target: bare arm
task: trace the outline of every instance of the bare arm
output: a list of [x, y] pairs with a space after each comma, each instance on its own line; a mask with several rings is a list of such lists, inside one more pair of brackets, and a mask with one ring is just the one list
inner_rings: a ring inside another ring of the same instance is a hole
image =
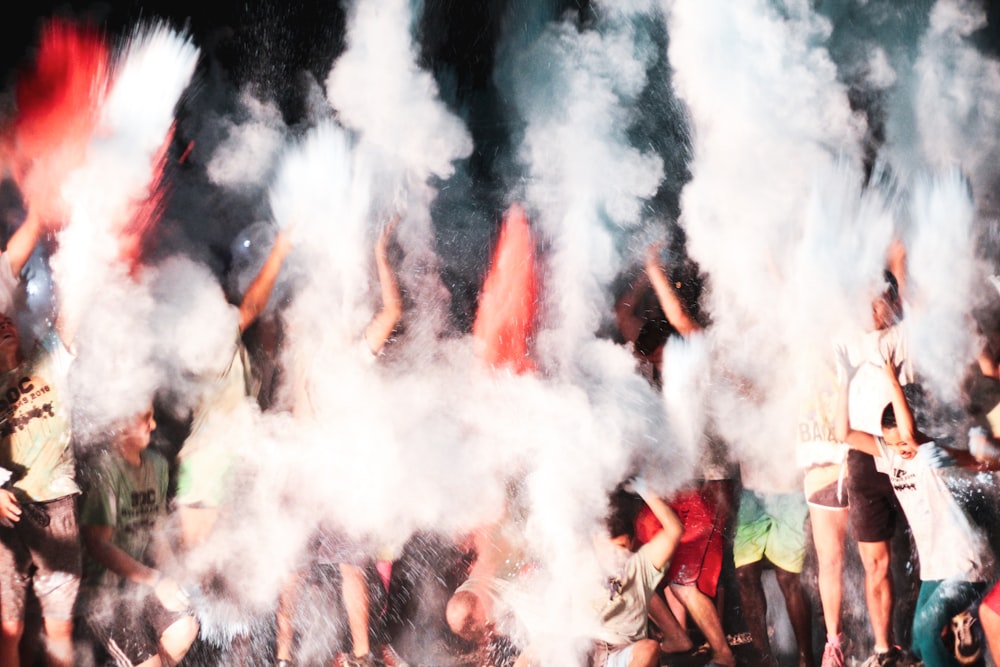
[[160, 576], [158, 571], [137, 561], [111, 542], [115, 528], [108, 526], [83, 525], [81, 529], [82, 538], [89, 554], [99, 563], [115, 574], [136, 583], [152, 586], [159, 580]]
[[291, 248], [291, 244], [285, 231], [281, 229], [276, 236], [270, 252], [263, 265], [248, 287], [239, 307], [239, 329], [241, 333], [254, 323], [266, 306], [272, 292], [284, 260]]
[[891, 400], [900, 436], [905, 440], [913, 440], [915, 433], [915, 427], [912, 413], [898, 379], [896, 366], [893, 359], [887, 359], [884, 367], [892, 392]]
[[898, 285], [900, 298], [905, 301], [906, 295], [906, 251], [905, 247], [900, 239], [894, 238], [891, 242], [887, 254], [887, 267], [896, 279]]
[[29, 207], [26, 218], [14, 233], [8, 241], [5, 253], [8, 258], [13, 273], [16, 278], [20, 274], [35, 248], [40, 237], [43, 225], [36, 209]]
[[874, 435], [851, 429], [849, 421], [849, 409], [848, 400], [850, 381], [857, 369], [850, 366], [845, 348], [838, 348], [837, 353], [838, 375], [838, 386], [834, 426], [836, 439], [840, 442], [846, 443], [851, 447], [873, 456], [879, 455]]
[[689, 316], [660, 264], [659, 253], [663, 243], [657, 243], [647, 247], [645, 267], [647, 274], [666, 317], [669, 322], [683, 337], [701, 330], [700, 326]]
[[657, 533], [644, 547], [656, 569], [661, 570], [667, 564], [674, 553], [683, 532], [683, 526], [677, 516], [662, 499], [649, 491], [642, 480], [636, 480], [633, 484], [634, 491], [640, 495], [664, 529]]
[[382, 307], [367, 326], [364, 335], [370, 351], [374, 354], [380, 353], [402, 316], [402, 300], [396, 277], [389, 262], [387, 250], [389, 240], [399, 220], [399, 216], [395, 214], [379, 235], [375, 247], [375, 260], [381, 291]]
[[636, 314], [636, 309], [642, 290], [649, 286], [648, 278], [644, 274], [640, 274], [632, 283], [629, 288], [615, 303], [615, 310], [616, 322], [620, 332], [626, 341], [634, 343], [638, 338], [645, 320]]
[[108, 526], [83, 525], [81, 529], [82, 540], [90, 555], [99, 563], [112, 572], [132, 582], [152, 587], [158, 598], [165, 608], [174, 611], [185, 610], [189, 605], [188, 598], [175, 581], [162, 575], [159, 571], [136, 560], [111, 542], [115, 528]]

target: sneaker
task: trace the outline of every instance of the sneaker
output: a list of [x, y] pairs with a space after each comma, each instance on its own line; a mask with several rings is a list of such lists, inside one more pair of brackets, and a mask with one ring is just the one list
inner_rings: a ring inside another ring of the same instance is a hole
[[954, 654], [957, 661], [963, 665], [970, 665], [979, 660], [982, 654], [982, 644], [975, 627], [976, 618], [970, 611], [966, 610], [953, 618], [951, 624], [952, 633], [954, 637]]
[[842, 650], [839, 644], [835, 645], [828, 641], [825, 646], [821, 664], [821, 667], [844, 667], [845, 664]]
[[902, 650], [897, 646], [891, 646], [888, 651], [880, 653], [876, 652], [871, 655], [862, 665], [862, 667], [895, 667], [900, 664], [903, 657]]

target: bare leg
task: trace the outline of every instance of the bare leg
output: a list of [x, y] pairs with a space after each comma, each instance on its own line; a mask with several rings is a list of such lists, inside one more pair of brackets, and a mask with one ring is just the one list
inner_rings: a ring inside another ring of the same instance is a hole
[[291, 660], [294, 643], [294, 630], [293, 623], [294, 611], [297, 605], [302, 583], [301, 572], [295, 571], [290, 573], [282, 587], [279, 596], [278, 607], [276, 615], [276, 660]]
[[735, 667], [736, 663], [735, 658], [726, 640], [721, 621], [717, 613], [713, 600], [703, 593], [694, 585], [685, 586], [671, 585], [673, 592], [685, 605], [694, 621], [702, 631], [712, 650], [712, 662], [731, 667]]
[[865, 587], [867, 604], [877, 652], [887, 651], [892, 644], [892, 604], [893, 600], [892, 581], [890, 573], [890, 549], [889, 542], [858, 542], [859, 551], [865, 572]]
[[658, 667], [659, 663], [660, 653], [659, 644], [654, 640], [647, 639], [638, 641], [633, 645], [629, 667]]
[[767, 604], [762, 582], [763, 564], [759, 561], [736, 568], [736, 573], [743, 610], [743, 616], [752, 639], [752, 644], [755, 650], [766, 664], [776, 664], [771, 651], [766, 621]]
[[370, 653], [369, 638], [369, 603], [366, 583], [363, 572], [356, 566], [340, 563], [339, 567], [342, 577], [343, 598], [347, 613], [353, 648], [353, 653], [357, 658]]
[[164, 665], [172, 667], [178, 664], [184, 657], [195, 640], [199, 630], [199, 625], [194, 617], [189, 616], [177, 620], [172, 624], [161, 634], [159, 651]]
[[797, 645], [799, 667], [812, 667], [813, 663], [812, 629], [810, 608], [801, 583], [800, 574], [787, 571], [775, 566], [776, 578], [785, 600], [787, 612], [791, 622]]
[[818, 584], [827, 637], [837, 637], [840, 632], [840, 620], [843, 591], [843, 575], [844, 553], [848, 514], [847, 510], [835, 509], [823, 509], [810, 505], [809, 509], [813, 539], [818, 561]]
[[649, 603], [648, 612], [649, 618], [653, 621], [663, 634], [663, 638], [660, 645], [662, 651], [669, 653], [688, 651], [693, 648], [693, 642], [671, 612], [663, 598], [654, 594]]
[[0, 635], [0, 664], [13, 667], [18, 667], [20, 663], [19, 650], [20, 640], [24, 632], [24, 621], [2, 621], [2, 635]]
[[72, 638], [73, 624], [72, 620], [64, 620], [44, 619], [44, 624], [46, 636], [46, 666], [51, 667], [73, 667], [73, 647]]

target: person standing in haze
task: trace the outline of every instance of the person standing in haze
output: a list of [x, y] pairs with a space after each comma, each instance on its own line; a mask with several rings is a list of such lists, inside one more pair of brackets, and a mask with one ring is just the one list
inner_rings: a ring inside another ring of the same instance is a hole
[[[342, 595], [347, 617], [352, 649], [348, 662], [349, 667], [373, 667], [380, 662], [372, 653], [370, 639], [370, 601], [363, 567], [370, 558], [363, 545], [341, 531], [321, 525], [314, 543], [314, 556], [317, 562], [326, 565], [335, 565], [339, 570], [342, 582]], [[381, 292], [381, 307], [370, 320], [363, 333], [363, 356], [373, 363], [382, 352], [402, 317], [402, 296], [388, 256], [389, 242], [400, 219], [399, 215], [394, 215], [381, 231], [375, 243], [375, 263]], [[291, 572], [280, 595], [277, 617], [276, 663], [278, 667], [290, 667], [295, 642], [294, 613], [304, 578], [304, 571]], [[311, 418], [312, 405], [307, 378], [298, 378], [297, 414]]]
[[[850, 499], [848, 512], [851, 526], [856, 539], [864, 570], [866, 600], [874, 641], [874, 651], [863, 667], [885, 667], [897, 664], [903, 657], [903, 650], [893, 642], [893, 587], [891, 569], [891, 543], [898, 521], [905, 520], [888, 476], [877, 470], [874, 458], [866, 451], [852, 448], [848, 453], [847, 495]], [[877, 436], [881, 434], [881, 410], [891, 400], [892, 390], [883, 370], [884, 359], [894, 359], [896, 377], [901, 387], [913, 383], [913, 373], [905, 339], [899, 324], [903, 314], [901, 285], [905, 276], [905, 257], [900, 244], [896, 241], [891, 248], [888, 267], [883, 273], [883, 287], [871, 304], [871, 329], [846, 348], [850, 363], [859, 368], [851, 383], [848, 407], [851, 428]], [[828, 637], [828, 643], [839, 648], [839, 637]]]
[[41, 605], [46, 643], [46, 663], [51, 667], [73, 665], [72, 614], [80, 583], [81, 561], [76, 506], [75, 460], [72, 449], [69, 410], [63, 391], [71, 359], [69, 324], [57, 317], [57, 328], [48, 332], [24, 355], [20, 334], [11, 314], [19, 276], [33, 251], [44, 225], [30, 205], [26, 219], [12, 236], [0, 258], [0, 446], [0, 468], [11, 475], [0, 491], [0, 613], [3, 617], [0, 638], [0, 665], [16, 667], [20, 664], [19, 648], [25, 628], [25, 601], [29, 584]]

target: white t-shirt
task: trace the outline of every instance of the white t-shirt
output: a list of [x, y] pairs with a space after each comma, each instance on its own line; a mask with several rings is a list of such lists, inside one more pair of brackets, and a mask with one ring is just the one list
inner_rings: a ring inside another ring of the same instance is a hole
[[591, 604], [601, 623], [601, 628], [598, 639], [614, 647], [625, 647], [646, 637], [649, 600], [664, 573], [653, 565], [648, 556], [649, 546], [645, 544], [640, 550], [631, 555], [620, 564], [618, 571], [608, 578], [602, 591], [594, 594]]
[[892, 401], [892, 389], [884, 369], [885, 360], [890, 359], [899, 367], [898, 378], [901, 385], [905, 386], [913, 381], [913, 371], [905, 339], [899, 325], [894, 325], [886, 329], [868, 332], [848, 345], [848, 353], [851, 364], [859, 367], [850, 384], [849, 395], [849, 418], [851, 428], [877, 436], [881, 435], [881, 416], [885, 406]]
[[905, 460], [879, 436], [876, 442], [880, 455], [875, 457], [876, 469], [889, 475], [894, 490], [910, 526], [919, 557], [921, 581], [935, 581], [953, 578], [973, 582], [989, 581], [992, 555], [982, 535], [975, 529], [949, 489], [941, 473], [942, 468], [954, 463], [943, 451], [932, 442], [921, 444], [915, 457]]

